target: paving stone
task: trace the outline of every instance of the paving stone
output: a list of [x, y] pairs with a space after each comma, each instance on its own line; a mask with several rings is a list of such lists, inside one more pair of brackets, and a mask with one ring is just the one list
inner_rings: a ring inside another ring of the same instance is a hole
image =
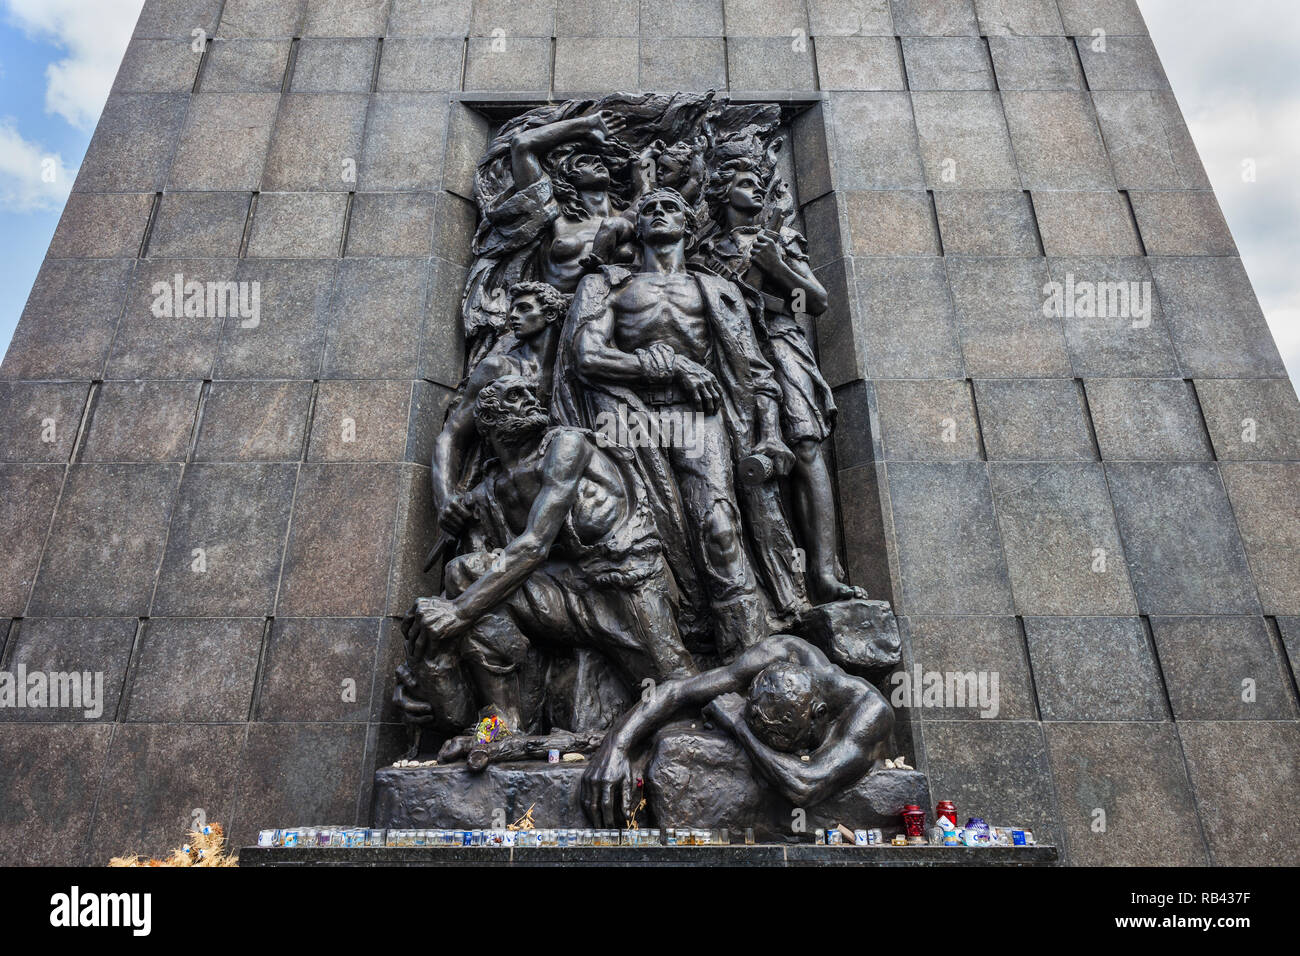
[[999, 463], [990, 466], [994, 499], [1012, 587], [1018, 611], [1025, 615], [1131, 614], [1136, 610], [1102, 468], [1098, 464], [1034, 463]]
[[940, 190], [933, 194], [944, 255], [1001, 256], [1033, 257], [1042, 254], [1032, 206], [1028, 194], [1022, 191], [985, 192], [974, 191]]
[[400, 474], [399, 466], [372, 464], [309, 464], [301, 467], [276, 616], [376, 616], [385, 613], [385, 596]]
[[268, 721], [366, 721], [371, 710], [371, 684], [382, 621], [376, 619], [336, 620], [304, 619], [278, 619], [273, 623], [267, 647], [261, 690], [258, 701], [257, 719]]
[[98, 865], [115, 856], [138, 853], [150, 857], [166, 857], [194, 825], [195, 812], [201, 810], [206, 820], [226, 823], [234, 809], [233, 778], [244, 735], [243, 727], [164, 724], [134, 724], [121, 726], [114, 733], [95, 816], [90, 853]]
[[1221, 469], [1257, 588], [1267, 614], [1290, 615], [1300, 613], [1300, 518], [1297, 514], [1295, 504], [1300, 482], [1300, 465], [1293, 463], [1224, 463]]
[[[899, 623], [910, 639], [913, 663], [902, 673], [910, 676], [931, 673], [975, 675], [977, 684], [958, 684], [966, 694], [966, 707], [946, 707], [940, 712], [926, 709], [923, 717], [957, 720], [1034, 720], [1036, 716], [1033, 691], [1024, 642], [1016, 619], [1009, 617], [908, 617]], [[984, 675], [988, 706], [981, 705], [978, 695], [978, 679]]]
[[1200, 380], [1195, 383], [1195, 388], [1217, 458], [1221, 460], [1300, 460], [1300, 406], [1294, 386], [1286, 379], [1270, 380]]
[[448, 107], [445, 95], [434, 93], [380, 93], [373, 97], [366, 129], [364, 160], [360, 163], [359, 190], [370, 191], [422, 189], [440, 189]]
[[639, 0], [559, 0], [556, 10], [556, 26], [555, 33], [557, 37], [634, 37], [638, 35]]
[[984, 40], [979, 37], [903, 37], [901, 44], [908, 77], [907, 88], [916, 91], [960, 91], [996, 89], [992, 64]]
[[551, 42], [543, 37], [510, 35], [493, 39], [473, 37], [469, 40], [467, 46], [464, 88], [468, 90], [520, 90], [543, 91], [550, 89], [551, 71]]
[[445, 37], [464, 38], [469, 32], [473, 0], [392, 0], [387, 29], [387, 37]]
[[201, 53], [195, 53], [189, 43], [170, 39], [152, 39], [134, 38], [129, 43], [121, 65], [118, 70], [111, 92], [116, 93], [189, 93], [193, 87], [201, 59]]
[[1039, 705], [1043, 721], [1164, 721], [1170, 717], [1159, 667], [1155, 659], [1149, 637], [1139, 617], [1025, 617], [1024, 622]]
[[[1169, 723], [1155, 724], [1070, 723], [1045, 726], [1070, 863], [1077, 866], [1205, 866], [1208, 859], [1175, 726]], [[1104, 830], [1096, 824], [1104, 819]]]
[[[155, 259], [143, 262], [136, 269], [105, 370], [106, 379], [184, 379], [198, 381], [210, 378], [223, 320], [220, 307], [231, 308], [231, 298], [216, 293], [236, 278], [237, 259]], [[175, 311], [175, 291], [178, 275], [182, 291], [189, 286], [190, 294], [182, 294], [181, 313]], [[207, 292], [213, 290], [211, 306]]]
[[283, 87], [291, 46], [291, 40], [232, 39], [216, 41], [211, 48], [203, 74], [201, 88], [205, 92], [238, 93], [279, 93]]
[[1213, 457], [1192, 385], [1181, 380], [1133, 379], [1087, 379], [1086, 384], [1087, 395], [1102, 457], [1106, 460], [1208, 460]]
[[461, 39], [445, 39], [434, 37], [421, 37], [402, 39], [388, 39], [384, 44], [376, 88], [381, 92], [398, 91], [442, 91], [459, 90], [462, 80], [464, 44]]
[[1039, 92], [1005, 91], [1001, 95], [1023, 186], [1032, 189], [1109, 189], [1114, 187], [1114, 178], [1091, 103], [1086, 94], [1070, 92]]
[[989, 38], [989, 46], [996, 73], [998, 88], [1005, 90], [1035, 91], [1084, 90], [1084, 81], [1073, 42], [1070, 38], [1057, 36], [995, 36]]
[[388, 17], [390, 0], [308, 0], [301, 34], [305, 37], [381, 37], [384, 33]]
[[131, 258], [138, 255], [153, 202], [153, 196], [148, 194], [119, 194], [73, 193], [69, 197], [47, 253], [50, 258]]
[[291, 464], [194, 464], [187, 467], [160, 572], [152, 614], [181, 617], [265, 616], [273, 612], [286, 530], [293, 498], [297, 468]]
[[[258, 289], [259, 311], [256, 324], [239, 317], [227, 317], [216, 365], [216, 377], [228, 379], [289, 377], [299, 379], [313, 379], [319, 371], [328, 325], [328, 310], [337, 263], [329, 259], [308, 261], [250, 259], [240, 262], [237, 273], [238, 280]], [[322, 194], [304, 197], [310, 205], [319, 203], [337, 209], [341, 233], [344, 196]]]
[[1213, 192], [1131, 192], [1134, 214], [1148, 254], [1155, 256], [1236, 256], [1237, 249]]
[[105, 382], [100, 386], [80, 457], [85, 462], [126, 461], [146, 462], [184, 461], [188, 451], [198, 408], [200, 385], [196, 382], [135, 381], [131, 382]]
[[1080, 36], [1092, 34], [1094, 30], [1101, 29], [1109, 36], [1134, 35], [1146, 35], [1148, 31], [1135, 0], [1058, 0], [1061, 15], [1067, 34]]
[[845, 90], [868, 91], [903, 90], [908, 88], [897, 41], [891, 36], [818, 36], [816, 42], [817, 66], [820, 88], [824, 90]]
[[461, 303], [460, 294], [465, 285], [466, 273], [465, 267], [434, 258], [431, 264], [430, 289], [424, 323], [424, 329], [419, 346], [419, 377], [454, 388], [460, 381], [464, 363], [464, 343], [460, 309]]
[[87, 464], [71, 466], [52, 527], [49, 543], [36, 580], [28, 610], [30, 616], [146, 616], [182, 466], [176, 465]]
[[549, 37], [554, 35], [556, 0], [475, 0], [470, 35], [474, 37], [492, 36], [494, 30], [504, 30], [511, 37]]
[[640, 88], [647, 90], [700, 91], [725, 88], [727, 82], [725, 40], [712, 37], [681, 37], [669, 39], [653, 39], [646, 37], [640, 41]]
[[263, 177], [263, 188], [269, 192], [322, 190], [348, 192], [355, 188], [354, 178], [358, 167], [366, 125], [368, 98], [365, 94], [317, 94], [295, 93], [283, 97]]
[[[377, 41], [369, 38], [330, 39], [308, 37], [299, 42], [290, 88], [293, 93], [369, 93], [374, 79], [375, 60], [378, 50]], [[291, 97], [282, 104], [282, 108], [302, 101]], [[390, 51], [385, 47], [385, 56]]]
[[789, 37], [753, 37], [729, 35], [726, 41], [729, 84], [732, 90], [814, 90], [816, 86], [816, 75], [812, 45], [796, 46]]
[[259, 195], [250, 233], [247, 252], [250, 258], [290, 258], [315, 259], [337, 255], [344, 227], [347, 199], [343, 194], [268, 193]]
[[156, 192], [163, 188], [185, 117], [189, 97], [183, 94], [122, 93], [110, 95], [99, 120], [74, 184], [75, 191]]
[[876, 92], [872, 93], [845, 93], [835, 97], [830, 106], [830, 117], [836, 143], [837, 189], [923, 189], [925, 182], [915, 147], [916, 128], [909, 95], [899, 92]]
[[639, 74], [639, 41], [634, 37], [561, 36], [555, 41], [554, 82], [556, 91], [585, 91], [592, 92], [636, 88]]
[[[173, 189], [256, 190], [261, 182], [280, 96], [274, 93], [198, 93], [192, 99], [191, 107], [170, 174], [170, 184]], [[214, 149], [214, 144], [221, 144], [221, 149]]]
[[[72, 687], [58, 688], [51, 677], [45, 708], [0, 708], [0, 721], [27, 722], [114, 722], [138, 623], [134, 618], [112, 618], [67, 620], [55, 618], [26, 618], [10, 638], [3, 669], [11, 675], [21, 670], [29, 674], [77, 674], [79, 683]], [[60, 691], [68, 696], [59, 699]]]
[[1073, 379], [1027, 379], [1023, 380], [977, 380], [974, 385], [984, 443], [990, 460], [1057, 461], [1094, 461], [1097, 457], [1089, 429], [1079, 387]]
[[1208, 463], [1123, 462], [1106, 464], [1106, 472], [1135, 591], [1142, 611], [1149, 614], [1256, 614], [1260, 607], [1229, 500], [1215, 465]]
[[978, 462], [937, 464], [892, 463], [888, 465], [889, 487], [897, 538], [902, 591], [900, 607], [908, 615], [943, 614], [1013, 614], [1011, 593], [998, 534], [985, 464]]
[[977, 35], [979, 31], [974, 8], [970, 0], [891, 0], [894, 25], [899, 36], [948, 36]]
[[1190, 257], [1186, 258], [1153, 258], [1149, 260], [1171, 338], [1187, 374], [1197, 378], [1284, 377], [1285, 370], [1241, 261], [1235, 258]]
[[990, 37], [1005, 37], [1055, 36], [1065, 33], [1055, 0], [975, 0], [976, 9], [980, 33]]
[[1106, 38], [1104, 50], [1085, 36], [1079, 39], [1077, 47], [1090, 89], [1099, 91], [1114, 90], [1170, 90], [1170, 85], [1150, 38], [1115, 36]]
[[1044, 315], [1044, 289], [1049, 279], [1044, 259], [955, 258], [946, 263], [959, 321], [962, 349], [967, 369], [974, 378], [1068, 377], [1071, 372], [1060, 321]]
[[865, 190], [844, 193], [843, 200], [851, 234], [850, 251], [854, 256], [937, 256], [940, 250], [934, 212], [929, 194], [921, 191], [895, 191]]
[[1286, 663], [1280, 659], [1263, 617], [1199, 617], [1155, 618], [1150, 621], [1176, 720], [1277, 720], [1296, 719], [1297, 711]]
[[182, 257], [238, 257], [249, 212], [251, 196], [247, 193], [227, 192], [171, 193], [163, 195], [150, 237], [148, 253], [151, 257], [177, 258]]
[[403, 381], [383, 382], [321, 382], [313, 416], [313, 427], [307, 454], [308, 461], [403, 461], [405, 452], [412, 388], [411, 383]]
[[969, 384], [963, 380], [941, 381], [896, 381], [880, 380], [874, 384], [884, 457], [892, 461], [933, 461], [978, 460], [982, 455]]
[[[853, 320], [860, 360], [873, 378], [964, 378], [962, 355], [958, 340], [956, 319], [944, 264], [940, 259], [858, 259], [853, 263], [857, 284], [859, 309]], [[836, 354], [825, 349], [822, 354]]]
[[[894, 36], [894, 30], [889, 0], [808, 0], [808, 12], [812, 35], [819, 38], [829, 36]], [[645, 33], [648, 29], [643, 12], [642, 28]]]
[[[131, 685], [126, 720], [174, 723], [241, 722], [248, 720], [265, 621], [257, 619], [177, 619], [153, 618], [146, 624], [141, 640]], [[177, 674], [186, 674], [185, 682], [177, 682]]]
[[0, 752], [0, 830], [0, 866], [89, 865], [88, 842], [98, 786], [113, 729], [105, 725], [36, 724], [6, 728], [6, 745]]
[[89, 385], [82, 383], [0, 383], [0, 421], [5, 422], [5, 429], [0, 435], [0, 462], [65, 463], [70, 459], [89, 394]]
[[411, 380], [417, 364], [427, 267], [423, 261], [407, 259], [350, 260], [341, 264], [336, 294], [331, 307], [331, 325], [323, 363], [324, 376], [334, 378], [393, 378]]
[[1300, 850], [1300, 838], [1276, 808], [1287, 804], [1300, 787], [1300, 722], [1210, 722], [1188, 721], [1177, 724], [1202, 824], [1211, 849], [1211, 862], [1220, 866], [1247, 865], [1288, 865]]
[[1061, 294], [1059, 311], [1076, 376], [1084, 377], [1175, 377], [1181, 371], [1167, 331], [1149, 267], [1143, 257], [1117, 258], [1084, 257], [1048, 259], [1049, 271]]
[[954, 801], [962, 813], [1000, 821], [999, 825], [1031, 828], [1038, 843], [1060, 843], [1060, 817], [1056, 809], [1042, 727], [1034, 721], [981, 720], [959, 721], [926, 719], [922, 724], [932, 793]]
[[1143, 249], [1125, 199], [1119, 192], [1064, 192], [1039, 190], [1032, 193], [1033, 202], [1041, 237], [1047, 256], [1141, 256]]
[[998, 94], [994, 92], [969, 91], [965, 92], [917, 92], [912, 94], [921, 153], [927, 183], [933, 190], [970, 189], [1006, 189], [1019, 187], [1020, 181]]
[[374, 256], [426, 256], [432, 254], [434, 221], [434, 196], [426, 193], [359, 193], [354, 198], [348, 225], [347, 255], [359, 257]]
[[1173, 94], [1156, 92], [1113, 92], [1097, 91], [1092, 96], [1119, 187], [1123, 189], [1200, 189], [1209, 188], [1210, 184]]
[[188, 38], [193, 29], [201, 29], [210, 35], [215, 31], [222, 4], [220, 0], [145, 0], [143, 8], [136, 23], [134, 35], [138, 37], [179, 37]]
[[224, 37], [292, 37], [296, 35], [306, 7], [306, 0], [225, 0], [218, 35]]
[[204, 405], [202, 420], [194, 454], [194, 461], [243, 462], [291, 462], [301, 460], [312, 390], [311, 382], [259, 382], [219, 381], [213, 382]]
[[129, 261], [49, 260], [41, 267], [0, 369], [0, 378], [11, 380], [54, 378], [90, 380], [101, 376], [134, 265]]

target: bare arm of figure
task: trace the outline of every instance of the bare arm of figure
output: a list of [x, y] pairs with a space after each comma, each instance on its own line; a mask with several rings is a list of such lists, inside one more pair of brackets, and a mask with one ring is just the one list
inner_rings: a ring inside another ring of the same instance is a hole
[[516, 189], [523, 189], [547, 178], [542, 161], [552, 149], [566, 142], [585, 140], [598, 147], [624, 128], [625, 120], [607, 111], [596, 113], [537, 127], [517, 133], [511, 138], [511, 167]]

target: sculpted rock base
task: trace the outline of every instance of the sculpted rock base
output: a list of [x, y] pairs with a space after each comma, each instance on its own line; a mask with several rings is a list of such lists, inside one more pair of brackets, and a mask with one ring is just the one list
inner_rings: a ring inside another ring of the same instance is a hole
[[877, 674], [897, 666], [901, 660], [901, 641], [895, 616], [888, 602], [869, 600], [848, 600], [818, 606], [803, 616], [797, 629], [800, 635], [826, 653], [830, 660], [851, 673], [862, 675]]
[[543, 828], [584, 828], [590, 826], [578, 801], [579, 783], [587, 763], [549, 764], [541, 761], [491, 765], [481, 773], [471, 773], [463, 763], [424, 768], [383, 768], [375, 774], [373, 824], [376, 828], [487, 829], [494, 825], [494, 812], [503, 810], [507, 825], [519, 819], [533, 806], [533, 819]]

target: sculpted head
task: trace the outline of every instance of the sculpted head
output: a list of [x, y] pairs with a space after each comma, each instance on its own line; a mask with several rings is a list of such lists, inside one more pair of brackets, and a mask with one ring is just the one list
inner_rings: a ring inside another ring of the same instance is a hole
[[512, 329], [519, 338], [529, 338], [539, 333], [549, 326], [563, 319], [567, 311], [569, 298], [547, 283], [539, 282], [519, 282], [510, 288], [510, 321]]
[[660, 188], [647, 193], [638, 203], [636, 209], [636, 235], [642, 242], [659, 245], [682, 241], [695, 227], [693, 212], [689, 204], [678, 191], [667, 188]]
[[715, 221], [725, 222], [728, 208], [745, 215], [755, 216], [762, 211], [770, 178], [763, 170], [759, 163], [746, 157], [741, 157], [722, 164], [711, 176], [705, 195], [705, 200]]
[[787, 662], [778, 662], [768, 666], [755, 677], [749, 689], [745, 720], [757, 737], [775, 750], [792, 753], [810, 749], [820, 741], [827, 722], [829, 707], [818, 692], [810, 670]]
[[505, 375], [494, 380], [480, 389], [475, 402], [475, 419], [478, 429], [485, 439], [494, 444], [500, 442], [516, 444], [544, 431], [549, 423], [548, 416], [538, 399], [535, 385], [528, 379], [515, 375]]

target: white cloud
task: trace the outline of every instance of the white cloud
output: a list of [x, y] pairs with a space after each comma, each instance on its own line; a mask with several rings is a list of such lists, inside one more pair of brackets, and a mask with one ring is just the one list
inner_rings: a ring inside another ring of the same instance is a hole
[[10, 121], [0, 119], [0, 209], [21, 213], [44, 209], [60, 209], [67, 198], [75, 173], [66, 169], [61, 156], [47, 154], [36, 144], [24, 139]]
[[47, 66], [46, 109], [80, 128], [91, 129], [100, 114], [143, 4], [143, 0], [3, 0], [14, 22], [30, 35], [48, 40], [67, 52], [68, 56]]
[[[1220, 0], [1139, 0], [1142, 12], [1281, 353], [1295, 381], [1300, 382], [1300, 272], [1294, 265], [1300, 242], [1300, 73], [1295, 68], [1295, 52], [1300, 46], [1300, 18], [1296, 18], [1295, 0], [1262, 0], [1226, 5]], [[1255, 182], [1242, 178], [1244, 160], [1255, 162]]]

